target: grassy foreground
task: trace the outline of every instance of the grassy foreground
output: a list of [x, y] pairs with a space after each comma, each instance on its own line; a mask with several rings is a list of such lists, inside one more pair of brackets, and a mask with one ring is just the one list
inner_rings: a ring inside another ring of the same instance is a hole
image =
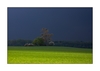
[[8, 46], [8, 50], [7, 54], [8, 52], [7, 60], [8, 64], [92, 64], [93, 60], [92, 55], [92, 49], [75, 48], [69, 47], [65, 47], [49, 46], [31, 46], [33, 47], [27, 46], [28, 47], [20, 46]]

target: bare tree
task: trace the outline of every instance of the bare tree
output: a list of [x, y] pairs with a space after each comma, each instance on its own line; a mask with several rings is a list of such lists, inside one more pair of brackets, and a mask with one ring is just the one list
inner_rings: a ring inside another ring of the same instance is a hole
[[51, 38], [53, 34], [50, 34], [48, 29], [44, 28], [42, 28], [41, 33], [42, 31], [41, 38], [43, 38], [44, 41], [46, 45], [50, 44], [48, 43], [53, 39]]

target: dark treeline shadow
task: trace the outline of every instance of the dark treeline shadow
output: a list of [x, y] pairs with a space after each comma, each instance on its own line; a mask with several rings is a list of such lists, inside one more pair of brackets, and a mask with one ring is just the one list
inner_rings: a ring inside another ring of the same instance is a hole
[[[59, 46], [72, 47], [84, 48], [88, 48], [92, 49], [92, 42], [88, 42], [80, 41], [54, 41], [55, 45], [52, 46]], [[27, 40], [19, 39], [17, 40], [8, 40], [8, 46], [23, 46], [27, 43], [32, 43], [34, 41], [30, 40]]]

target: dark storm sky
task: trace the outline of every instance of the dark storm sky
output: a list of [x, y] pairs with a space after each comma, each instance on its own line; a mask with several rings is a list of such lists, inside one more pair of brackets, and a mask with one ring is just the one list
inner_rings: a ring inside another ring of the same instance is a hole
[[54, 39], [52, 40], [58, 40], [75, 41], [92, 41], [92, 8], [8, 8], [8, 39], [30, 39], [32, 40], [37, 37], [40, 36], [40, 31], [43, 27], [49, 29], [49, 32], [54, 34], [52, 38]]

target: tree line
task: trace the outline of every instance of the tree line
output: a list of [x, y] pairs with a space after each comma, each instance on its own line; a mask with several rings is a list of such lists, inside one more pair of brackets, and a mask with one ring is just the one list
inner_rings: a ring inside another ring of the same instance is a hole
[[[92, 48], [92, 42], [89, 42], [77, 41], [72, 42], [74, 41], [53, 41], [55, 45], [52, 46], [60, 46], [73, 47], [86, 48]], [[27, 40], [19, 39], [17, 40], [8, 40], [8, 46], [23, 46], [27, 43], [32, 43], [34, 41], [32, 40]], [[48, 45], [41, 45], [43, 44], [39, 45], [40, 46], [50, 46]], [[36, 46], [37, 46], [37, 45], [36, 44]]]
[[8, 40], [8, 46], [23, 46], [27, 43], [31, 43], [33, 41], [31, 40], [26, 40], [22, 39], [19, 39], [15, 40]]
[[62, 46], [73, 47], [86, 48], [92, 48], [92, 42], [79, 41], [54, 41], [55, 45], [56, 46]]

